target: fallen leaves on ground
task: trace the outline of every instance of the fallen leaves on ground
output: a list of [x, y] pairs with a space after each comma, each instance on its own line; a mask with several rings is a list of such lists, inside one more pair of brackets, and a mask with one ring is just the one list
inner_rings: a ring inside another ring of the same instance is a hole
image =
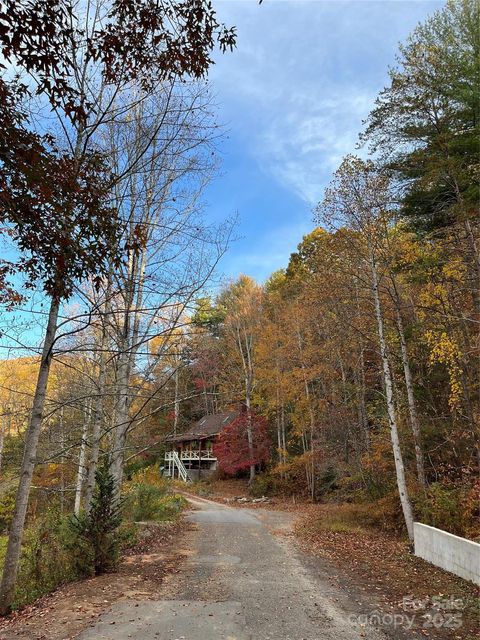
[[183, 556], [179, 551], [184, 532], [191, 526], [182, 519], [174, 523], [149, 523], [142, 526], [137, 544], [126, 551], [117, 572], [90, 578], [65, 585], [50, 594], [14, 613], [0, 621], [0, 640], [69, 640], [75, 638], [81, 630], [95, 623], [99, 616], [115, 602], [119, 600], [140, 597], [144, 599], [157, 597], [159, 585], [163, 583], [168, 575], [178, 572]]
[[295, 532], [302, 550], [328, 561], [339, 568], [339, 580], [343, 579], [364, 592], [376, 594], [376, 601], [384, 610], [401, 612], [405, 598], [426, 602], [431, 604], [437, 598], [450, 598], [461, 599], [464, 604], [461, 631], [446, 628], [421, 630], [422, 635], [431, 639], [456, 638], [466, 639], [480, 637], [478, 611], [478, 589], [473, 585], [418, 558], [411, 553], [408, 541], [385, 532], [356, 528], [349, 531], [331, 531], [322, 521], [323, 505], [309, 507], [296, 523]]

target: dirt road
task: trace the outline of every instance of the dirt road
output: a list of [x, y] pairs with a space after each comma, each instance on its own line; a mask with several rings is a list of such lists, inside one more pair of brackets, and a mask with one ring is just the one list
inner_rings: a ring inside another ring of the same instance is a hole
[[95, 625], [78, 636], [79, 640], [125, 640], [131, 638], [146, 640], [358, 640], [364, 639], [383, 640], [388, 637], [405, 638], [403, 634], [387, 635], [379, 629], [359, 624], [355, 619], [360, 613], [368, 613], [370, 604], [360, 601], [360, 596], [338, 586], [328, 572], [297, 552], [288, 535], [293, 520], [289, 514], [264, 510], [237, 509], [200, 499], [191, 499], [195, 509], [186, 517], [197, 525], [191, 537], [192, 554], [181, 572], [173, 577], [159, 595], [161, 599], [117, 602]]

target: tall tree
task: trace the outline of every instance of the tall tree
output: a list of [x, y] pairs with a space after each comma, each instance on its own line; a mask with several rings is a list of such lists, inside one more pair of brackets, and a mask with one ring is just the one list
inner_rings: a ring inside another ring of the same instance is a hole
[[[68, 151], [57, 150], [51, 137], [32, 134], [26, 114], [17, 107], [19, 93], [25, 99], [30, 89], [22, 84], [16, 92], [2, 79], [0, 86], [4, 107], [2, 112], [1, 169], [2, 206], [0, 220], [11, 227], [19, 249], [28, 253], [20, 264], [33, 280], [41, 280], [51, 302], [37, 384], [27, 436], [20, 483], [4, 566], [0, 598], [0, 613], [8, 612], [13, 598], [30, 485], [32, 477], [61, 302], [71, 295], [75, 283], [85, 278], [106, 276], [112, 265], [119, 264], [117, 215], [103, 204], [114, 181], [106, 176], [101, 156], [91, 147], [92, 137], [109, 110], [95, 108], [102, 102], [88, 94], [87, 72], [94, 66], [101, 86], [113, 88], [113, 97], [120, 88], [136, 82], [148, 90], [162, 80], [185, 76], [201, 77], [212, 63], [210, 54], [217, 41], [222, 49], [234, 44], [235, 32], [220, 25], [210, 4], [203, 1], [188, 0], [184, 3], [135, 0], [129, 2], [87, 3], [87, 18], [92, 12], [93, 20], [82, 23], [75, 14], [73, 2], [39, 0], [20, 2], [7, 1], [1, 15], [0, 45], [4, 60], [31, 74], [37, 93], [46, 98], [58, 115], [70, 146]], [[136, 240], [129, 245], [135, 254], [141, 243]], [[73, 127], [73, 136], [68, 135], [69, 126]]]
[[[471, 305], [461, 302], [462, 314], [456, 318], [451, 313], [443, 330], [449, 345], [458, 350], [458, 364], [463, 410], [467, 417], [470, 431], [475, 433], [480, 409], [480, 352], [475, 346], [478, 339], [478, 321], [480, 317], [480, 277], [479, 172], [478, 141], [480, 122], [480, 95], [477, 88], [480, 83], [480, 6], [477, 0], [449, 0], [444, 7], [415, 29], [405, 44], [401, 45], [396, 67], [390, 71], [391, 83], [379, 96], [369, 117], [362, 137], [379, 156], [385, 169], [391, 172], [401, 189], [402, 215], [440, 248], [437, 271], [442, 272], [445, 253], [450, 254], [449, 261], [458, 263], [456, 288], [459, 295], [470, 297]], [[433, 340], [438, 344], [442, 335], [440, 331]]]
[[[259, 319], [258, 311], [261, 299], [261, 289], [252, 279], [246, 276], [240, 276], [238, 280], [226, 288], [219, 297], [218, 304], [225, 312], [225, 320], [223, 324], [223, 333], [227, 350], [227, 354], [237, 366], [240, 374], [243, 379], [243, 392], [247, 413], [247, 438], [250, 451], [250, 459], [254, 461], [254, 440], [253, 431], [254, 427], [251, 417], [252, 405], [255, 382], [255, 343]], [[255, 478], [256, 468], [253, 462], [250, 466], [250, 483]]]
[[[413, 514], [406, 481], [405, 468], [399, 437], [398, 421], [394, 398], [394, 384], [386, 337], [385, 324], [380, 292], [382, 239], [391, 216], [392, 197], [389, 191], [388, 177], [377, 171], [372, 162], [364, 162], [357, 158], [348, 156], [337, 171], [330, 187], [326, 190], [324, 200], [317, 210], [320, 217], [334, 222], [346, 224], [358, 232], [365, 245], [365, 253], [364, 258], [369, 266], [370, 274], [370, 284], [374, 305], [386, 397], [386, 404], [396, 471], [397, 485], [405, 522], [410, 540], [413, 541]], [[363, 249], [357, 243], [356, 250]]]

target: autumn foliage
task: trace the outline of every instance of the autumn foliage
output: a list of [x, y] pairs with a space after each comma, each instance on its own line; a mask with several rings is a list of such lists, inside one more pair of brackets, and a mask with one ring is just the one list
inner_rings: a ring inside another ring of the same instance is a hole
[[[247, 412], [242, 413], [223, 430], [215, 447], [215, 453], [218, 459], [221, 470], [229, 474], [248, 468], [252, 465], [259, 465], [266, 462], [270, 458], [271, 446], [267, 421], [261, 416], [253, 412]], [[252, 431], [253, 446], [249, 448], [248, 435], [248, 429], [250, 423]]]
[[[209, 278], [230, 243], [232, 228], [203, 222], [201, 190], [215, 171], [218, 127], [210, 113], [211, 95], [198, 79], [206, 75], [215, 47], [225, 50], [235, 44], [235, 30], [220, 23], [209, 0], [4, 0], [0, 5], [0, 234], [9, 250], [0, 254], [0, 306], [14, 312], [2, 318], [0, 376], [0, 527], [9, 537], [0, 589], [0, 615], [33, 595], [18, 593], [27, 581], [18, 573], [32, 538], [41, 540], [35, 573], [47, 576], [46, 566], [61, 564], [47, 534], [61, 535], [59, 514], [91, 512], [100, 453], [110, 454], [111, 471], [103, 477], [107, 497], [116, 502], [126, 481], [149, 461], [163, 465], [166, 433], [179, 433], [205, 415], [220, 414], [241, 398], [248, 409], [224, 428], [214, 448], [222, 472], [248, 472], [252, 495], [270, 492], [316, 502], [340, 503], [341, 526], [407, 531], [414, 519], [474, 539], [479, 537], [478, 467], [480, 459], [480, 240], [478, 143], [480, 103], [478, 90], [479, 0], [449, 0], [401, 46], [386, 88], [377, 97], [361, 138], [373, 153], [370, 158], [346, 156], [314, 212], [318, 227], [306, 234], [286, 264], [260, 285], [244, 273], [212, 297], [195, 298], [208, 290]], [[55, 570], [41, 588], [48, 590], [69, 577]], [[142, 505], [155, 494], [142, 488], [137, 494]], [[37, 296], [42, 289], [49, 312]], [[45, 331], [42, 349], [38, 349], [42, 327]], [[324, 525], [331, 513], [322, 507]], [[104, 517], [96, 518], [101, 536]], [[84, 3], [99, 10], [83, 12]]]

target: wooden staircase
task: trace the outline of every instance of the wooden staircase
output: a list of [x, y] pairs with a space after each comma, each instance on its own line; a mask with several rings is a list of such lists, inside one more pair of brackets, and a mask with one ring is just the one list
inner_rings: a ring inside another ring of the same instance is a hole
[[175, 478], [175, 468], [177, 471], [178, 477], [185, 482], [188, 483], [192, 482], [187, 470], [183, 462], [180, 458], [177, 452], [172, 452], [171, 456], [169, 460], [169, 465], [167, 469], [165, 469], [164, 474], [165, 475], [172, 478]]

